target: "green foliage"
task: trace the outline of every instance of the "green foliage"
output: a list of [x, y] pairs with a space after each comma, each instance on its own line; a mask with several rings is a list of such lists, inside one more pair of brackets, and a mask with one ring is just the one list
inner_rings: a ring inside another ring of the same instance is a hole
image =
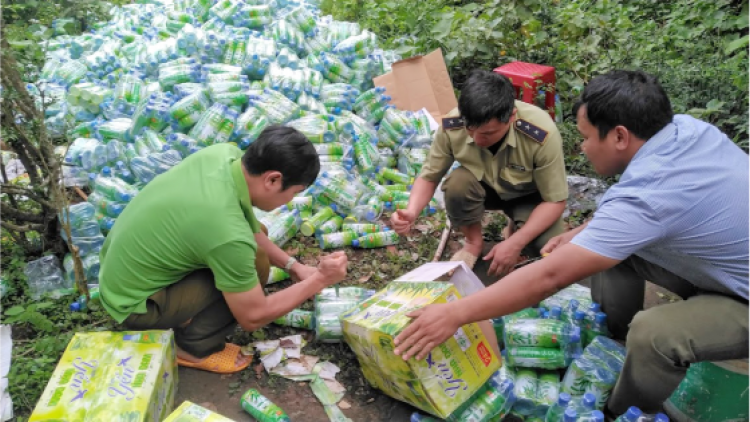
[[9, 390], [14, 401], [16, 413], [20, 415], [29, 415], [50, 378], [56, 365], [72, 336], [75, 332], [86, 331], [118, 329], [118, 325], [108, 316], [104, 310], [92, 303], [88, 312], [69, 312], [69, 305], [75, 300], [75, 296], [68, 296], [58, 299], [46, 298], [36, 301], [30, 299], [25, 276], [23, 272], [28, 258], [24, 257], [22, 249], [5, 234], [2, 239], [2, 278], [8, 284], [9, 290], [2, 298], [2, 323], [12, 324], [13, 334], [13, 352], [11, 369], [9, 375]]
[[[355, 20], [380, 36], [387, 48], [393, 48], [405, 57], [442, 48], [456, 87], [460, 86], [468, 72], [476, 68], [491, 69], [514, 60], [545, 64], [556, 67], [557, 89], [569, 122], [571, 107], [583, 87], [592, 77], [610, 70], [639, 68], [658, 76], [670, 96], [676, 113], [691, 113], [718, 126], [743, 148], [748, 150], [748, 3], [727, 0], [679, 0], [671, 2], [652, 0], [566, 0], [496, 0], [474, 1], [446, 0], [323, 0], [323, 11], [341, 20]], [[590, 169], [577, 151], [578, 133], [563, 126], [570, 171], [590, 174]]]

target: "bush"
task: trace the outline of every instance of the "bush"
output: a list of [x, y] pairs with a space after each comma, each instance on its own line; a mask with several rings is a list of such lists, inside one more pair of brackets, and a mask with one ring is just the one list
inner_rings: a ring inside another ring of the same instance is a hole
[[[324, 0], [322, 10], [341, 20], [355, 20], [379, 35], [387, 48], [394, 48], [405, 57], [442, 48], [456, 88], [460, 89], [462, 81], [470, 70], [477, 68], [491, 69], [515, 60], [551, 65], [556, 68], [557, 86], [567, 120], [571, 120], [571, 106], [584, 86], [592, 77], [613, 69], [642, 69], [658, 76], [668, 92], [677, 113], [688, 113], [717, 125], [747, 152], [748, 148], [748, 2], [724, 0], [681, 0], [670, 2], [655, 0], [592, 1], [586, 0], [492, 0], [475, 2], [455, 0]], [[575, 151], [579, 136], [573, 131], [561, 128], [567, 135], [567, 151]], [[568, 165], [584, 170], [589, 167], [576, 158], [577, 153], [569, 157]]]

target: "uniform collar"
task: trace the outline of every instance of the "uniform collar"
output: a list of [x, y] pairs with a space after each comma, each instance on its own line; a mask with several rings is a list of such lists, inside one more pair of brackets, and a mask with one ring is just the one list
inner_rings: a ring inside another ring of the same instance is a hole
[[241, 159], [238, 158], [231, 163], [231, 174], [237, 190], [238, 197], [244, 216], [254, 233], [259, 232], [259, 224], [253, 212], [253, 207], [249, 193], [249, 190], [243, 172]]
[[[515, 148], [517, 144], [517, 136], [514, 128], [515, 126], [515, 122], [518, 118], [518, 111], [515, 116], [511, 119], [508, 133], [506, 135], [504, 145], [501, 145], [500, 149], [502, 150], [507, 144], [507, 146]], [[469, 136], [467, 131], [468, 144], [476, 144], [471, 136]]]

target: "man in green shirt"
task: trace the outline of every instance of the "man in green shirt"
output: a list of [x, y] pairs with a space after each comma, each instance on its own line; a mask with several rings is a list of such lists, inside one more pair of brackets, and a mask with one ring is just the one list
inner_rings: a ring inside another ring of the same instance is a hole
[[[181, 365], [222, 373], [236, 372], [250, 364], [239, 352], [239, 347], [224, 341], [238, 323], [244, 330], [253, 331], [286, 314], [324, 288], [346, 277], [347, 257], [341, 252], [322, 257], [317, 268], [301, 265], [270, 241], [253, 213], [253, 206], [263, 210], [272, 210], [288, 202], [316, 180], [320, 167], [318, 156], [311, 142], [296, 129], [280, 126], [271, 126], [265, 130], [244, 154], [233, 144], [217, 144], [194, 154], [147, 185], [118, 218], [101, 251], [100, 293], [103, 306], [119, 322], [131, 329], [174, 329], [178, 360]], [[288, 270], [299, 283], [269, 296], [264, 295], [263, 287], [268, 277], [269, 263]]]

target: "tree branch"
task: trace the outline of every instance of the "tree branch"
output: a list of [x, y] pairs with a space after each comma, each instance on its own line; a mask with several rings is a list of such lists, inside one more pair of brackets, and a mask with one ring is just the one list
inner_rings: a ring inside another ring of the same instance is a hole
[[45, 218], [41, 215], [24, 212], [19, 210], [15, 207], [6, 205], [2, 207], [2, 213], [4, 219], [9, 218], [18, 221], [41, 224], [45, 223]]
[[57, 211], [57, 208], [54, 203], [51, 202], [47, 199], [32, 189], [8, 184], [2, 184], [0, 187], [0, 193], [14, 194], [19, 195], [24, 195], [43, 206], [51, 210]]
[[8, 230], [17, 232], [21, 233], [22, 232], [26, 232], [35, 231], [40, 232], [46, 227], [42, 224], [31, 224], [20, 226], [9, 223], [3, 220], [4, 221], [0, 221], [0, 226]]

